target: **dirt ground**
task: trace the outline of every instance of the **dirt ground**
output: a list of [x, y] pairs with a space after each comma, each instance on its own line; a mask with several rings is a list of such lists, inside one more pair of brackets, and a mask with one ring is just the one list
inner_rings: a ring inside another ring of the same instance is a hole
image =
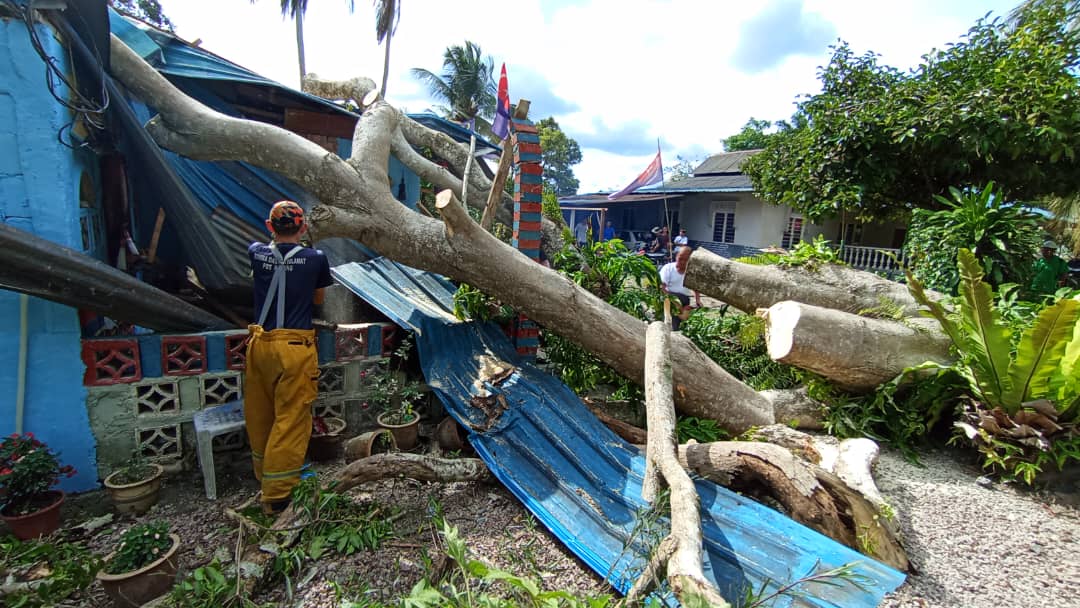
[[[585, 596], [611, 592], [609, 587], [542, 527], [507, 490], [497, 483], [425, 483], [404, 479], [367, 484], [349, 493], [355, 501], [390, 506], [403, 514], [394, 521], [394, 536], [375, 552], [362, 551], [344, 558], [333, 552], [306, 566], [294, 583], [293, 597], [288, 599], [284, 582], [270, 585], [252, 598], [256, 602], [299, 607], [337, 607], [345, 599], [359, 602], [363, 599], [390, 601], [404, 597], [424, 575], [425, 552], [433, 558], [442, 552], [442, 540], [431, 522], [437, 508], [448, 523], [457, 527], [473, 557], [495, 567], [537, 580], [544, 589], [562, 589]], [[160, 502], [147, 514], [135, 517], [114, 516], [113, 523], [99, 530], [88, 542], [92, 550], [104, 556], [128, 527], [148, 521], [167, 520], [183, 541], [178, 557], [181, 565], [180, 577], [216, 559], [223, 564], [232, 564], [238, 526], [224, 515], [225, 507], [236, 507], [253, 496], [259, 489], [241, 457], [217, 468], [218, 501], [207, 500], [199, 471], [188, 471], [166, 478]], [[70, 526], [112, 512], [110, 498], [102, 490], [71, 497], [65, 506], [64, 523]], [[110, 603], [97, 583], [71, 605], [102, 606]], [[314, 464], [320, 480], [329, 480], [343, 464]]]

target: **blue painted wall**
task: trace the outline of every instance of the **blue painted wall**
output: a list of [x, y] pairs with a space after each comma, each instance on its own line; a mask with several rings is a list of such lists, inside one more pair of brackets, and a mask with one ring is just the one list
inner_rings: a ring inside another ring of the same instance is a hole
[[[55, 101], [45, 86], [45, 66], [32, 47], [24, 23], [0, 18], [0, 100], [0, 220], [76, 250], [84, 249], [79, 220], [79, 182], [84, 170], [96, 178], [93, 155], [78, 155], [57, 141], [57, 132], [71, 120], [68, 111]], [[89, 490], [98, 486], [95, 446], [88, 419], [81, 358], [80, 329], [76, 309], [30, 297], [28, 321], [29, 344], [23, 430], [31, 432], [60, 452], [63, 463], [74, 465], [79, 474], [62, 482], [61, 488], [67, 491]], [[17, 373], [20, 321], [19, 294], [0, 289], [0, 352], [4, 353], [0, 369], [0, 434], [7, 435], [15, 431]], [[39, 24], [38, 31], [47, 53], [58, 59], [63, 69], [68, 69], [67, 55], [51, 29]]]

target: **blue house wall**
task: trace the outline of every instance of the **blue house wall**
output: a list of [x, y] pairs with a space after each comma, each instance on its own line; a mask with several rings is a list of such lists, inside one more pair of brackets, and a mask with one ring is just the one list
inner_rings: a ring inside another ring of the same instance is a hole
[[[95, 156], [77, 153], [57, 142], [57, 133], [70, 122], [71, 114], [52, 97], [45, 85], [45, 65], [33, 48], [24, 22], [0, 18], [0, 110], [0, 221], [77, 250], [85, 250], [80, 225], [79, 185], [84, 171], [96, 180]], [[80, 326], [76, 309], [31, 297], [27, 317], [28, 353], [22, 430], [34, 434], [61, 453], [61, 461], [78, 469], [75, 477], [62, 481], [61, 488], [70, 492], [98, 487], [95, 444], [86, 409], [86, 391], [82, 382], [85, 368], [81, 360]], [[20, 294], [0, 289], [0, 352], [4, 353], [0, 371], [0, 435], [15, 433], [20, 333]], [[58, 60], [61, 69], [68, 70], [68, 55], [52, 29], [40, 24], [36, 29], [47, 53]], [[58, 94], [65, 96], [67, 91], [60, 87]]]

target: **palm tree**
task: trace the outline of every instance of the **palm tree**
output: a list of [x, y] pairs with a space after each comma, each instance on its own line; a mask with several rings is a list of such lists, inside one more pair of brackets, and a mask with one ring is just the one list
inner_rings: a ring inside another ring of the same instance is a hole
[[411, 72], [413, 76], [426, 84], [432, 96], [449, 105], [438, 107], [446, 117], [465, 124], [478, 118], [479, 125], [490, 131], [490, 123], [486, 119], [493, 117], [496, 103], [497, 88], [493, 78], [494, 62], [490, 56], [484, 57], [479, 46], [471, 41], [466, 41], [464, 46], [450, 46], [444, 51], [443, 71], [441, 76], [421, 68], [413, 68]]
[[400, 19], [400, 0], [373, 0], [376, 12], [376, 30], [377, 40], [380, 44], [384, 43], [384, 62], [382, 79], [379, 98], [385, 99], [389, 65], [391, 40], [395, 33], [397, 25]]
[[[308, 0], [280, 0], [280, 6], [283, 17], [290, 17], [295, 21], [298, 58], [301, 84], [306, 73], [305, 50], [303, 28], [303, 18], [308, 7]], [[347, 0], [350, 13], [354, 10], [354, 0]], [[250, 0], [253, 5], [258, 0]]]

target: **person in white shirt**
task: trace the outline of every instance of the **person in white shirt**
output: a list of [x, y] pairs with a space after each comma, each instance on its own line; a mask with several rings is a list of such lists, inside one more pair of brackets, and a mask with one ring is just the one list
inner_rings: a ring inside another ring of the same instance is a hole
[[673, 242], [675, 246], [680, 247], [688, 245], [688, 238], [685, 229], [680, 229], [679, 234], [674, 238]]
[[687, 246], [679, 249], [675, 261], [664, 265], [659, 273], [663, 291], [676, 296], [681, 304], [680, 309], [672, 319], [672, 330], [678, 331], [682, 321], [687, 319], [691, 311], [689, 305], [691, 293], [694, 297], [696, 307], [701, 307], [700, 294], [696, 291], [691, 291], [684, 286], [684, 279], [688, 261], [692, 250]]
[[582, 217], [575, 226], [574, 231], [575, 239], [578, 245], [582, 246], [587, 243], [589, 228], [586, 218]]

